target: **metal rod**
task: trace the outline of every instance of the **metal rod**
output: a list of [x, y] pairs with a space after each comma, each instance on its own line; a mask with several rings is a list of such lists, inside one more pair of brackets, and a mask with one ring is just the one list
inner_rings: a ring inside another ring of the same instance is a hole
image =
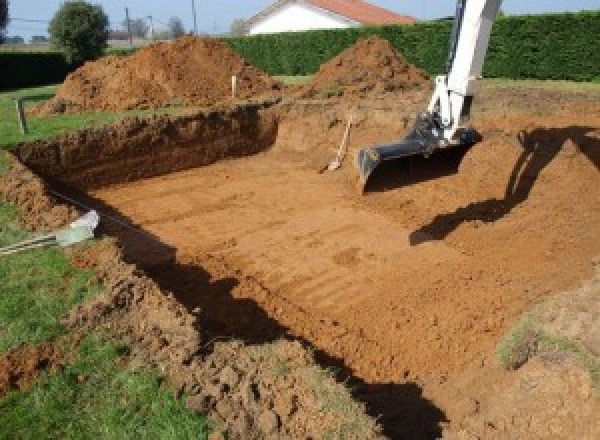
[[23, 135], [27, 135], [29, 131], [28, 130], [28, 129], [25, 112], [23, 107], [22, 98], [15, 98], [14, 100], [15, 102], [17, 114], [20, 126], [21, 131]]
[[33, 244], [19, 248], [11, 249], [7, 250], [1, 249], [0, 252], [0, 256], [5, 256], [14, 254], [28, 250], [30, 250], [44, 247], [53, 245], [57, 245], [57, 242], [47, 241], [48, 242], [44, 242]]
[[125, 11], [126, 19], [127, 29], [129, 40], [130, 47], [131, 46], [133, 46], [133, 40], [131, 30], [131, 24], [128, 7], [125, 7]]
[[195, 4], [195, 0], [192, 0], [192, 11], [193, 15], [194, 31], [194, 35], [198, 36], [197, 19], [196, 8]]
[[35, 243], [53, 240], [55, 239], [55, 235], [53, 234], [48, 234], [50, 235], [41, 236], [33, 238], [29, 240], [24, 241], [0, 248], [0, 250], [4, 251], [18, 248], [30, 245]]

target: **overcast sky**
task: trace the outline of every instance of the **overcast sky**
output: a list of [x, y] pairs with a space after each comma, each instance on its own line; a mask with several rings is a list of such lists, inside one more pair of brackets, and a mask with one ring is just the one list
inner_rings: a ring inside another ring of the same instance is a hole
[[[192, 0], [97, 0], [91, 2], [101, 4], [116, 28], [124, 19], [124, 8], [128, 5], [132, 19], [152, 15], [157, 23], [167, 22], [170, 17], [175, 16], [182, 18], [187, 29], [192, 29]], [[195, 0], [198, 18], [198, 27], [201, 32], [216, 33], [226, 32], [232, 20], [239, 18], [248, 18], [275, 1], [273, 0]], [[20, 21], [24, 19], [45, 21], [49, 20], [62, 2], [61, 0], [9, 0], [9, 13], [14, 19], [8, 27], [8, 35], [20, 35], [28, 38], [32, 35], [42, 35], [46, 33], [47, 23]], [[429, 19], [453, 15], [456, 0], [371, 0], [371, 2], [399, 13], [411, 15], [421, 19]], [[585, 9], [600, 9], [600, 0], [504, 0], [503, 10], [510, 14], [574, 11]]]

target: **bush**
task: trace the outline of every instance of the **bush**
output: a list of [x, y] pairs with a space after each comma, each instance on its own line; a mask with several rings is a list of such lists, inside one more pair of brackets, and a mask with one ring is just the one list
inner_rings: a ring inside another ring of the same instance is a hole
[[[600, 79], [600, 39], [594, 37], [593, 29], [600, 29], [600, 11], [574, 13], [521, 16], [511, 16], [498, 19], [494, 26], [489, 51], [484, 70], [485, 77], [513, 78], [554, 79], [585, 81]], [[285, 75], [306, 75], [316, 73], [320, 65], [335, 56], [362, 37], [377, 35], [387, 39], [411, 62], [434, 76], [444, 72], [452, 23], [451, 19], [400, 26], [364, 27], [339, 30], [325, 30], [231, 38], [225, 40], [248, 61], [270, 74]]]
[[63, 4], [50, 23], [49, 30], [53, 44], [64, 51], [68, 62], [77, 64], [101, 56], [107, 45], [109, 33], [109, 23], [108, 18], [100, 5], [91, 5], [84, 1], [71, 1]]

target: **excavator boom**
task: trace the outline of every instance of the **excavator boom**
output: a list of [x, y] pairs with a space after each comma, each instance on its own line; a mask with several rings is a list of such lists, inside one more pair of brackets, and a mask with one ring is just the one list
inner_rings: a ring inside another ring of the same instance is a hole
[[458, 0], [449, 51], [446, 74], [436, 77], [436, 86], [427, 110], [418, 116], [413, 127], [403, 139], [392, 144], [380, 145], [359, 150], [355, 157], [355, 164], [358, 170], [360, 186], [363, 190], [369, 177], [381, 162], [416, 155], [428, 157], [439, 149], [458, 146], [467, 146], [473, 144], [478, 137], [468, 126], [472, 104], [476, 93], [477, 81], [481, 75], [490, 37], [492, 26], [501, 6], [502, 0]]

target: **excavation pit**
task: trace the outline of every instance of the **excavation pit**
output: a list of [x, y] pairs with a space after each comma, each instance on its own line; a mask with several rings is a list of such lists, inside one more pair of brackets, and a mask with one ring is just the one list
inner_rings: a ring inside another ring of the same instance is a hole
[[170, 291], [190, 310], [203, 309], [202, 325], [211, 338], [237, 338], [252, 344], [287, 336], [297, 338], [314, 347], [325, 364], [336, 367], [359, 385], [358, 397], [369, 403], [373, 414], [381, 414], [384, 427], [391, 436], [409, 436], [416, 433], [439, 434], [442, 421], [461, 416], [450, 402], [456, 397], [452, 383], [474, 366], [489, 362], [499, 338], [521, 313], [547, 295], [572, 287], [592, 274], [590, 263], [600, 248], [597, 225], [600, 220], [598, 115], [592, 112], [578, 118], [559, 112], [544, 118], [536, 116], [499, 117], [495, 111], [483, 113], [475, 123], [485, 140], [471, 149], [423, 161], [386, 165], [365, 198], [356, 193], [350, 155], [340, 172], [320, 174], [316, 171], [332, 159], [350, 113], [356, 122], [351, 135], [351, 150], [399, 138], [425, 97], [416, 91], [401, 103], [383, 102], [355, 105], [320, 101], [249, 103], [149, 121], [129, 120], [114, 126], [20, 146], [12, 152], [25, 164], [48, 180], [55, 192], [105, 213], [104, 231], [120, 238], [127, 259], [141, 266], [164, 289]]

